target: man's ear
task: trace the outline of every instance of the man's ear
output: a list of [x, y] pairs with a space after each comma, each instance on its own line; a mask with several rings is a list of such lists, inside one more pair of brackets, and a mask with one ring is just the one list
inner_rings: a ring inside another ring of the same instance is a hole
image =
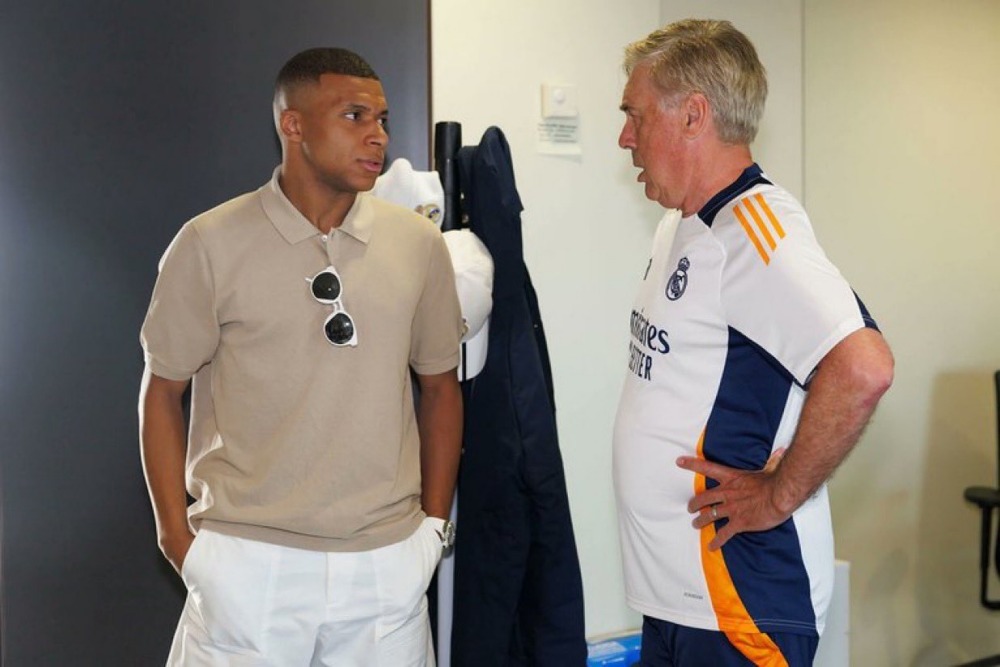
[[279, 127], [283, 139], [292, 142], [301, 142], [302, 138], [301, 123], [301, 117], [299, 112], [292, 109], [285, 109], [280, 112], [279, 119]]
[[707, 98], [701, 93], [696, 92], [689, 95], [682, 104], [682, 110], [684, 114], [685, 123], [684, 128], [684, 135], [688, 138], [692, 139], [696, 138], [702, 134], [708, 126], [710, 122], [711, 109]]

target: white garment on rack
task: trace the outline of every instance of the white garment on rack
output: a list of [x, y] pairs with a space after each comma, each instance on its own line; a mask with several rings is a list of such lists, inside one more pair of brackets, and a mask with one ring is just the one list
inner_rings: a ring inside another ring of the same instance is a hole
[[437, 172], [416, 171], [408, 160], [398, 157], [376, 181], [371, 194], [376, 197], [408, 208], [431, 220], [440, 227], [444, 217], [445, 207], [444, 192]]
[[[473, 379], [485, 365], [489, 332], [489, 318], [492, 307], [493, 262], [489, 252], [479, 238], [468, 229], [445, 231], [444, 237], [450, 253], [456, 280], [456, 286], [463, 316], [467, 329], [462, 339], [461, 356], [458, 370], [460, 381]], [[440, 225], [444, 217], [445, 209], [444, 191], [437, 172], [416, 171], [405, 158], [397, 158], [377, 180], [371, 194], [377, 197], [411, 209]]]
[[490, 315], [492, 308], [492, 294], [494, 267], [492, 257], [480, 239], [469, 229], [447, 231], [443, 235], [454, 267], [457, 289], [462, 313], [467, 329], [462, 339], [459, 379], [463, 381], [473, 378], [483, 369], [486, 359]]

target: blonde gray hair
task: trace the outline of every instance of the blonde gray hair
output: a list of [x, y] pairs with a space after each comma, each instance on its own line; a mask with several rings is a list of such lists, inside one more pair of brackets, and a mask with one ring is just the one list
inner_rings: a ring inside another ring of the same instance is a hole
[[728, 21], [688, 19], [669, 24], [625, 48], [624, 70], [629, 76], [636, 67], [648, 64], [655, 84], [663, 93], [665, 102], [674, 102], [693, 93], [702, 93], [709, 101], [720, 140], [733, 144], [750, 144], [756, 136], [767, 94], [766, 72], [751, 41]]

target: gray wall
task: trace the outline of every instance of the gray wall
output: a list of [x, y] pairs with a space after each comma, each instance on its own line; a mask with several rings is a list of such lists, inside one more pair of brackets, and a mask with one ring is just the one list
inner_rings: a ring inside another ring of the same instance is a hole
[[266, 181], [279, 156], [270, 114], [271, 85], [278, 68], [292, 53], [315, 45], [340, 45], [360, 51], [381, 75], [391, 107], [392, 157], [404, 156], [426, 168], [428, 151], [428, 3], [400, 0], [266, 2], [242, 0], [132, 2], [45, 0], [0, 3], [0, 510], [2, 517], [0, 564], [1, 653], [4, 667], [156, 665], [163, 662], [184, 595], [180, 582], [159, 555], [138, 456], [136, 402], [142, 363], [137, 336], [154, 280], [157, 260], [182, 222], [199, 212]]

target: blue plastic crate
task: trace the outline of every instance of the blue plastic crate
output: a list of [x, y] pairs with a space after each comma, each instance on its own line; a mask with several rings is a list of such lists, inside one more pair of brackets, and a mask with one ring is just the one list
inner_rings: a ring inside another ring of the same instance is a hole
[[638, 663], [640, 658], [641, 634], [636, 632], [606, 638], [596, 641], [588, 642], [588, 652], [587, 667], [630, 667]]

